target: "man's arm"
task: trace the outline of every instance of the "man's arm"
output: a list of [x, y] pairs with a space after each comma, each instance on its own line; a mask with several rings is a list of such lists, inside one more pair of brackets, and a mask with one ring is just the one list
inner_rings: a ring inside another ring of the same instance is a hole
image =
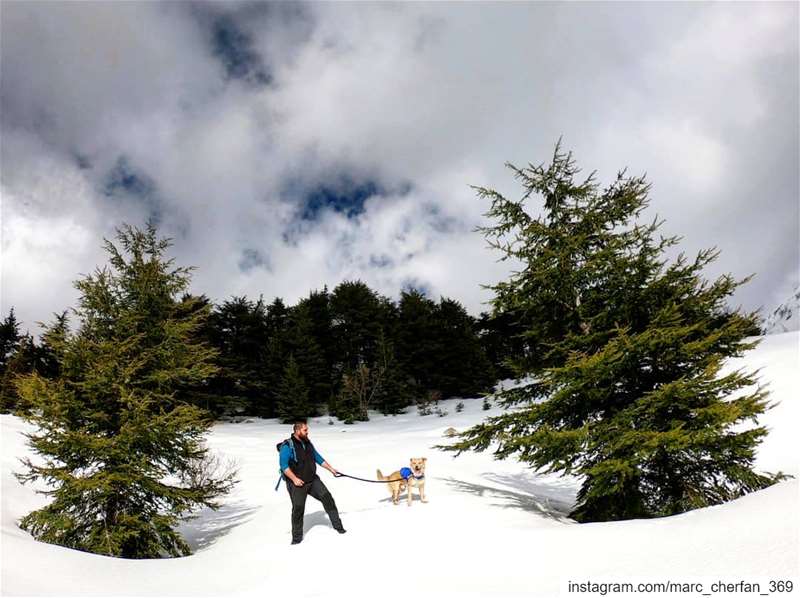
[[319, 465], [326, 469], [334, 475], [338, 475], [338, 471], [334, 468], [317, 452], [315, 447], [314, 454], [315, 462]]
[[335, 476], [338, 475], [338, 471], [334, 468], [326, 461], [325, 461], [320, 465], [329, 471]]

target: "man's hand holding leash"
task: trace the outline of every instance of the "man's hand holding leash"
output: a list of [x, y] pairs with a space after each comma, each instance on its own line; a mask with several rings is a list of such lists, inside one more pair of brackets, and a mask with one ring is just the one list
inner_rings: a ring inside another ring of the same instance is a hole
[[334, 477], [339, 477], [340, 475], [338, 471], [334, 468], [326, 461], [324, 462], [323, 462], [321, 466], [326, 469], [333, 474]]

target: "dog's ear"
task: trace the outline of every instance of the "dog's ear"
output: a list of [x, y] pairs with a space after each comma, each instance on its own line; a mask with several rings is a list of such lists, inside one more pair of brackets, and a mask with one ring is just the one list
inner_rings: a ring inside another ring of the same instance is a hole
[[422, 460], [423, 462], [427, 462], [427, 458], [424, 458], [423, 456]]

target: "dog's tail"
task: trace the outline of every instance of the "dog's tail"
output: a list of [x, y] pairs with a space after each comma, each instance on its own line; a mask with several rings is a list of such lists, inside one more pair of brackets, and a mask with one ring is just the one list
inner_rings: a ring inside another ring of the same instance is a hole
[[386, 479], [381, 472], [379, 468], [377, 471], [377, 476], [378, 480], [382, 480]]

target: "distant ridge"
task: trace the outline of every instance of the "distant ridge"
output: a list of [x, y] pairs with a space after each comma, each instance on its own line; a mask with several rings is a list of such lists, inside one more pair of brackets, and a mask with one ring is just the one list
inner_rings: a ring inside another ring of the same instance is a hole
[[778, 334], [786, 332], [800, 330], [800, 286], [795, 288], [791, 297], [772, 312], [766, 319], [763, 326], [765, 334]]

